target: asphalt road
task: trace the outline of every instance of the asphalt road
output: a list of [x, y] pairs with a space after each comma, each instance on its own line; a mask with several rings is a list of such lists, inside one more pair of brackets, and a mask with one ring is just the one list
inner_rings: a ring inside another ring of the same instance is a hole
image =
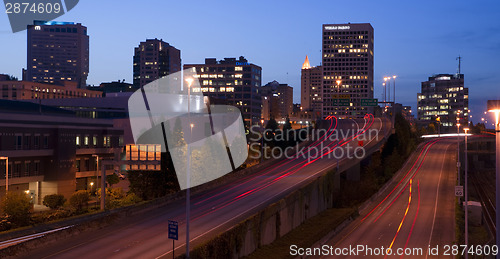
[[[334, 129], [342, 129], [345, 133], [347, 129], [356, 128], [354, 136], [350, 133], [348, 139], [337, 141], [333, 138], [312, 143], [309, 148], [331, 147], [322, 150], [323, 157], [317, 159], [305, 158], [301, 156], [279, 161], [259, 172], [217, 188], [191, 196], [190, 244], [192, 248], [226, 230], [262, 209], [267, 205], [277, 201], [296, 189], [305, 185], [330, 169], [335, 167], [335, 159], [327, 158], [326, 153], [338, 145], [345, 149], [350, 145], [355, 147], [359, 145], [359, 137], [368, 137], [365, 131], [367, 128], [381, 130], [378, 141], [382, 141], [383, 135], [390, 130], [390, 124], [382, 123], [382, 119], [372, 118], [357, 121], [332, 119], [330, 130], [327, 135], [331, 135]], [[175, 241], [175, 254], [179, 255], [185, 252], [185, 200], [179, 200], [159, 209], [154, 210], [142, 215], [137, 215], [99, 230], [85, 233], [34, 249], [20, 257], [25, 258], [172, 258], [172, 241], [167, 238], [167, 220], [179, 220], [179, 241]], [[373, 146], [377, 141], [374, 134], [372, 139], [363, 142], [364, 147]], [[349, 159], [343, 159], [340, 165], [350, 163]]]
[[[401, 258], [400, 254], [404, 253], [404, 258], [450, 258], [451, 255], [445, 255], [447, 245], [452, 245], [455, 238], [455, 215], [454, 211], [455, 201], [454, 186], [456, 182], [456, 139], [441, 139], [436, 142], [429, 142], [425, 147], [414, 154], [412, 158], [400, 172], [399, 177], [386, 192], [389, 195], [383, 195], [363, 212], [360, 217], [338, 235], [329, 240], [325, 244], [336, 249], [338, 255], [342, 248], [348, 255], [338, 256], [321, 256], [321, 258], [360, 258], [364, 256], [370, 258]], [[438, 256], [429, 255], [428, 248], [438, 248]], [[387, 248], [391, 248], [393, 255], [387, 257]], [[348, 251], [343, 248], [356, 248]], [[383, 251], [384, 255], [376, 256]], [[360, 252], [356, 249], [359, 244]]]

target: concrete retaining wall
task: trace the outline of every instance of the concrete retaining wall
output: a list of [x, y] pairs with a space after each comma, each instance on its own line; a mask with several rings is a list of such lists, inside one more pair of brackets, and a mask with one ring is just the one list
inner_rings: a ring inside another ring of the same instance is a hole
[[306, 186], [290, 194], [286, 197], [275, 203], [270, 205], [263, 210], [243, 221], [224, 233], [216, 237], [204, 244], [195, 248], [191, 254], [191, 258], [240, 258], [250, 254], [260, 247], [272, 243], [278, 238], [283, 236], [301, 224], [307, 219], [314, 216], [327, 209], [332, 207], [334, 181], [334, 172], [332, 171], [318, 178]]

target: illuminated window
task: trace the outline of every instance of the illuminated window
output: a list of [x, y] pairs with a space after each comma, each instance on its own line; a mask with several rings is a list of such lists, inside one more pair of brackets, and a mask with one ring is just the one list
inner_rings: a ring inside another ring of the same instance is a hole
[[239, 66], [236, 66], [235, 69], [235, 71], [243, 71], [243, 67]]

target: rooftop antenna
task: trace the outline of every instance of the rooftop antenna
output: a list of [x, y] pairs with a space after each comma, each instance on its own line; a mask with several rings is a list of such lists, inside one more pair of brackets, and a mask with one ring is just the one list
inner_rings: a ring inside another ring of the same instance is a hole
[[462, 74], [461, 73], [461, 62], [462, 58], [460, 55], [455, 59], [459, 61], [458, 64], [458, 75]]

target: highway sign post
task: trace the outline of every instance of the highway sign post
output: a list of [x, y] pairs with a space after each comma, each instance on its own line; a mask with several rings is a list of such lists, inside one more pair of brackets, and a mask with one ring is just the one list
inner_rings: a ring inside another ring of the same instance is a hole
[[455, 186], [455, 196], [458, 197], [462, 197], [464, 193], [464, 187], [462, 186]]
[[361, 99], [361, 106], [378, 106], [378, 99]]
[[173, 258], [175, 258], [174, 254], [175, 248], [175, 243], [174, 245], [175, 240], [178, 240], [178, 222], [176, 221], [168, 220], [168, 238], [171, 239], [172, 239], [173, 244], [172, 248], [172, 252]]

